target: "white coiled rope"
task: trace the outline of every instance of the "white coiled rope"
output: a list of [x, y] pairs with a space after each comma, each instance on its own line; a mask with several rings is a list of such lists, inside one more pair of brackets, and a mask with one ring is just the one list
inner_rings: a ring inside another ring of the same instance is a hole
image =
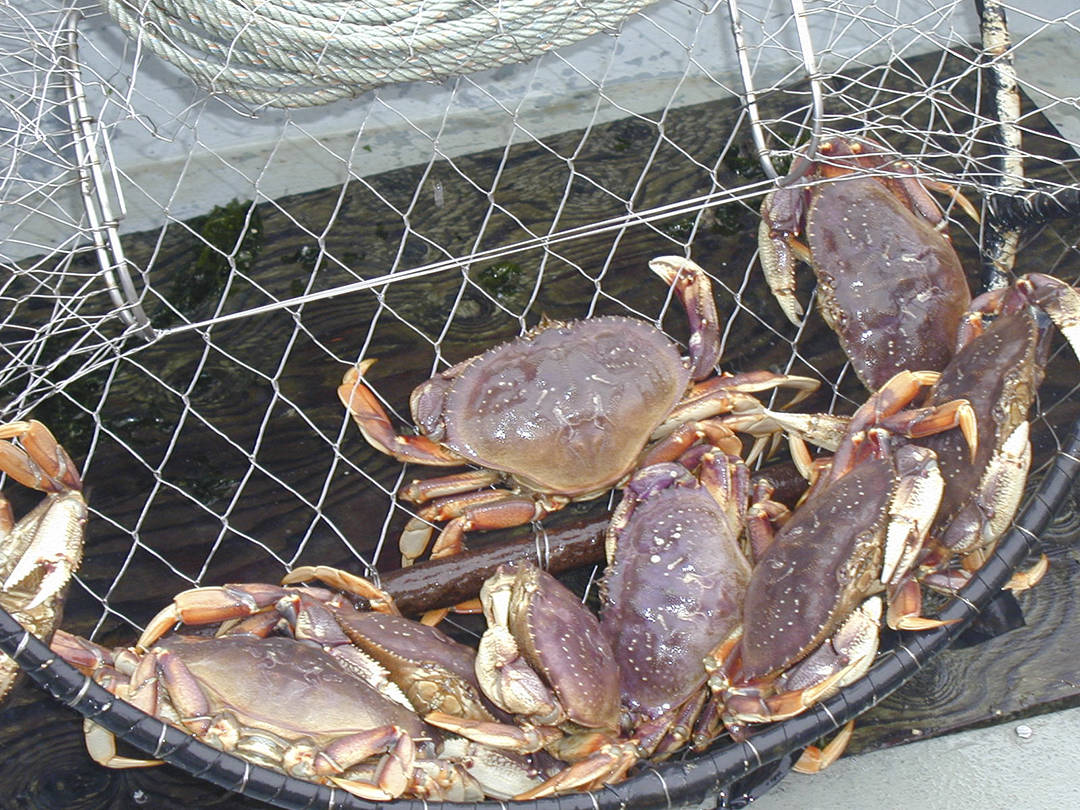
[[546, 51], [570, 44], [599, 31], [615, 28], [626, 18], [653, 0], [587, 2], [582, 0], [228, 0], [100, 0], [107, 11], [133, 40], [182, 69], [200, 86], [259, 106], [306, 107], [354, 96], [372, 88], [391, 83], [434, 80], [530, 59]]

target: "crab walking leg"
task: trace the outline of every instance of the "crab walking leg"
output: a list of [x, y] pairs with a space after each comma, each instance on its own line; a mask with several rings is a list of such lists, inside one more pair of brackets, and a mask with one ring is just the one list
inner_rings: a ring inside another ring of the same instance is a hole
[[[856, 451], [857, 442], [848, 442], [849, 437], [876, 425], [911, 439], [920, 439], [959, 427], [973, 458], [978, 451], [978, 427], [974, 411], [967, 400], [959, 398], [931, 406], [906, 409], [925, 388], [932, 388], [940, 380], [941, 372], [904, 370], [893, 376], [870, 397], [853, 417], [818, 414], [786, 413], [764, 408], [750, 409], [734, 418], [738, 429], [752, 434], [778, 430], [788, 431], [792, 436], [841, 455], [836, 462], [838, 469], [846, 469], [850, 455]], [[793, 446], [792, 455], [805, 464], [809, 459]]]
[[590, 756], [572, 764], [539, 785], [514, 797], [517, 800], [530, 800], [575, 790], [591, 790], [598, 789], [604, 785], [620, 781], [626, 774], [643, 756], [639, 747], [634, 741], [615, 742], [604, 746]]
[[843, 753], [850, 741], [853, 732], [855, 721], [851, 720], [843, 726], [834, 738], [823, 748], [812, 746], [807, 747], [793, 766], [794, 771], [805, 774], [814, 774], [823, 771], [835, 762]]
[[[904, 410], [918, 395], [921, 389], [935, 385], [941, 377], [939, 372], [906, 370], [897, 373], [861, 406], [849, 423], [848, 430], [853, 437], [874, 426], [914, 439], [939, 434], [958, 426], [967, 443], [973, 461], [978, 449], [978, 428], [971, 403], [964, 399], [956, 399], [929, 407], [910, 410]], [[857, 440], [846, 443], [837, 450], [837, 457], [834, 461], [838, 469], [846, 469], [850, 464], [850, 458], [857, 450]]]
[[[674, 407], [668, 416], [653, 432], [651, 438], [655, 440], [664, 437], [682, 425], [729, 413], [737, 417], [746, 412], [758, 412], [762, 407], [760, 402], [751, 395], [783, 388], [791, 388], [796, 392], [784, 407], [789, 407], [800, 402], [820, 387], [820, 381], [806, 377], [761, 371], [736, 374], [722, 374], [693, 386], [679, 404]], [[760, 433], [776, 432], [765, 430]]]
[[177, 595], [172, 602], [149, 621], [135, 646], [141, 650], [147, 650], [179, 623], [198, 625], [248, 617], [272, 607], [287, 591], [282, 587], [266, 584], [242, 584], [189, 589]]
[[415, 479], [400, 489], [400, 496], [406, 500], [418, 504], [423, 504], [433, 500], [481, 491], [486, 487], [494, 486], [502, 480], [502, 476], [497, 472], [489, 470], [468, 470], [463, 472], [423, 479]]
[[470, 531], [512, 528], [538, 520], [563, 507], [570, 499], [538, 495], [533, 496], [521, 495], [505, 490], [497, 489], [471, 493], [463, 497], [451, 497], [430, 503], [420, 510], [419, 517], [410, 519], [403, 531], [399, 544], [403, 567], [411, 566], [429, 546], [433, 530], [427, 521], [447, 521], [435, 541], [430, 556], [434, 559], [459, 553], [465, 550], [464, 536]]

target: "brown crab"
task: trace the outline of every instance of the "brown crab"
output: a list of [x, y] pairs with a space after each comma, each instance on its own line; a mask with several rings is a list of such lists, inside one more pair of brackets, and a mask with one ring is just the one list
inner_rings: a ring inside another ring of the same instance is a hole
[[[400, 616], [391, 597], [364, 578], [327, 566], [297, 567], [284, 578], [282, 586], [260, 583], [235, 584], [191, 589], [174, 596], [173, 602], [151, 619], [136, 646], [147, 650], [178, 624], [194, 626], [230, 621], [229, 632], [265, 635], [274, 630], [321, 646], [325, 652], [357, 671], [393, 699], [405, 703], [421, 715], [438, 711], [483, 722], [507, 719], [482, 694], [475, 672], [475, 650], [450, 638], [440, 630]], [[315, 579], [330, 585], [339, 593], [316, 587], [290, 585]], [[372, 610], [358, 610], [349, 597], [366, 599]]]
[[961, 319], [972, 300], [962, 266], [944, 230], [945, 218], [925, 188], [949, 192], [977, 220], [977, 214], [967, 201], [948, 186], [916, 177], [914, 167], [872, 140], [835, 136], [820, 142], [814, 161], [800, 155], [790, 171], [788, 184], [769, 193], [762, 204], [759, 231], [760, 260], [769, 285], [788, 318], [798, 325], [803, 309], [794, 294], [796, 259], [811, 265], [818, 280], [817, 299], [822, 317], [835, 333], [861, 382], [875, 391], [897, 372], [907, 369], [941, 370], [951, 357]]
[[[877, 649], [880, 620], [887, 604], [887, 622], [892, 628], [921, 629], [938, 626], [939, 622], [921, 617], [912, 609], [910, 572], [915, 565], [941, 500], [944, 484], [934, 452], [896, 439], [883, 425], [912, 394], [937, 380], [937, 373], [902, 372], [858, 409], [836, 454], [813, 483], [804, 502], [796, 508], [756, 562], [743, 607], [743, 626], [711, 654], [711, 684], [724, 705], [724, 723], [737, 735], [745, 724], [769, 722], [794, 716], [859, 677], [869, 668]], [[967, 437], [974, 437], [969, 405], [956, 399], [908, 418], [908, 431], [919, 436], [961, 425]]]
[[[916, 389], [897, 396], [892, 413], [880, 423], [895, 434], [909, 435], [925, 409], [962, 397], [969, 405], [974, 434], [971, 440], [955, 429], [917, 438], [919, 444], [935, 451], [945, 482], [945, 491], [917, 570], [917, 577], [927, 585], [950, 593], [960, 588], [982, 564], [1018, 510], [1031, 460], [1027, 416], [1044, 372], [1051, 333], [1037, 311], [1045, 312], [1068, 339], [1076, 354], [1080, 355], [1080, 292], [1055, 277], [1030, 273], [1006, 288], [977, 297], [964, 321], [955, 354], [922, 403]], [[833, 451], [850, 425], [845, 418], [764, 412], [771, 428], [782, 427]], [[1031, 575], [1020, 574], [1012, 585], [1023, 588], [1036, 582], [1041, 565]], [[912, 601], [910, 610], [920, 610]]]
[[[252, 583], [193, 589], [181, 593], [150, 622], [134, 648], [112, 651], [65, 633], [54, 641], [54, 650], [122, 698], [212, 744], [253, 761], [308, 780], [335, 784], [370, 800], [406, 796], [457, 801], [512, 797], [538, 783], [542, 775], [526, 758], [466, 741], [424, 724], [419, 715], [436, 709], [489, 720], [494, 718], [479, 690], [473, 668], [474, 651], [436, 630], [396, 615], [388, 596], [363, 579], [326, 567], [295, 569], [289, 579], [321, 578], [390, 612], [373, 615], [357, 609], [344, 595], [319, 588]], [[110, 767], [136, 767], [158, 763], [117, 757], [111, 736], [89, 724], [87, 745], [96, 760]], [[177, 622], [192, 627], [218, 625], [216, 637], [165, 635]]]
[[638, 470], [627, 484], [607, 532], [608, 566], [601, 584], [600, 629], [617, 655], [622, 713], [621, 736], [560, 772], [521, 798], [532, 798], [575, 789], [590, 789], [618, 780], [643, 757], [664, 758], [683, 746], [694, 732], [700, 746], [712, 739], [716, 731], [710, 726], [718, 707], [705, 704], [708, 696], [703, 658], [741, 622], [741, 604], [752, 568], [741, 548], [750, 474], [739, 458], [704, 449], [684, 456], [679, 463], [661, 463]]
[[[975, 300], [960, 338], [960, 348], [930, 393], [929, 406], [960, 396], [970, 402], [978, 430], [978, 449], [973, 459], [965, 451], [963, 438], [950, 431], [918, 440], [937, 454], [947, 486], [920, 565], [923, 583], [950, 592], [962, 586], [983, 563], [1018, 511], [1031, 460], [1028, 414], [1043, 376], [1052, 333], [1037, 311], [1047, 312], [1080, 357], [1080, 292], [1056, 278], [1041, 274], [1028, 274], [1009, 287], [984, 294]], [[905, 430], [903, 414], [894, 420], [894, 429]], [[984, 325], [984, 316], [994, 319]], [[1017, 583], [1023, 586], [1023, 574]]]
[[[437, 800], [468, 801], [512, 796], [536, 782], [536, 774], [505, 754], [447, 736], [424, 724], [409, 705], [390, 699], [355, 670], [319, 648], [288, 637], [263, 638], [247, 634], [212, 637], [168, 636], [143, 654], [132, 648], [112, 651], [58, 630], [52, 649], [121, 698], [219, 748], [302, 779], [335, 785], [363, 798], [379, 800], [408, 796]], [[108, 768], [149, 767], [161, 762], [118, 757], [111, 737], [88, 721], [87, 747], [93, 757]]]
[[[81, 559], [87, 510], [78, 469], [65, 451], [42, 423], [32, 420], [0, 424], [0, 471], [23, 485], [47, 493], [41, 503], [16, 522], [9, 503], [0, 492], [0, 606], [13, 615], [24, 628], [47, 641], [60, 618], [65, 587]], [[20, 669], [9, 657], [0, 654], [0, 698], [4, 697], [15, 681]], [[11, 442], [18, 438], [21, 449]]]
[[713, 375], [719, 352], [718, 321], [708, 276], [694, 262], [678, 257], [653, 259], [649, 267], [674, 288], [690, 317], [689, 360], [684, 360], [675, 344], [649, 322], [613, 315], [569, 322], [548, 322], [520, 337], [460, 363], [422, 383], [411, 395], [412, 416], [422, 435], [399, 436], [375, 395], [361, 380], [373, 361], [365, 361], [347, 373], [338, 394], [371, 446], [402, 461], [439, 466], [477, 465], [478, 470], [413, 482], [400, 493], [406, 500], [424, 505], [402, 535], [403, 564], [408, 564], [423, 552], [432, 532], [425, 521], [447, 521], [432, 552], [435, 557], [461, 548], [465, 531], [521, 526], [574, 502], [595, 498], [617, 486], [640, 465], [672, 459], [706, 433], [716, 442], [731, 434], [730, 428], [709, 419], [753, 400], [749, 393], [782, 386], [798, 388], [803, 397], [819, 385], [811, 379], [760, 372], [738, 375]]
[[620, 717], [619, 682], [615, 656], [601, 632], [598, 620], [573, 593], [550, 574], [527, 562], [502, 565], [480, 590], [487, 626], [477, 650], [476, 671], [483, 691], [501, 709], [514, 716], [517, 725], [478, 723], [435, 713], [426, 716], [428, 722], [483, 743], [525, 753], [544, 748], [558, 758], [575, 762], [618, 736]]

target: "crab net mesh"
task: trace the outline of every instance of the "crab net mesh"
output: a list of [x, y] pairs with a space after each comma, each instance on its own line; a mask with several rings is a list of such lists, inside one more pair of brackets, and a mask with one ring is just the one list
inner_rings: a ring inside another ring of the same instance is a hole
[[[128, 644], [173, 594], [193, 586], [278, 579], [296, 565], [326, 563], [384, 581], [399, 565], [397, 538], [414, 509], [398, 492], [421, 468], [404, 466], [367, 446], [334, 394], [344, 372], [361, 360], [376, 359], [366, 377], [400, 428], [409, 429], [408, 392], [426, 377], [549, 318], [564, 320], [613, 313], [644, 318], [685, 342], [683, 314], [646, 266], [655, 255], [690, 255], [710, 273], [722, 322], [725, 370], [766, 369], [815, 377], [824, 385], [805, 407], [848, 414], [865, 395], [814, 307], [799, 327], [788, 323], [765, 287], [756, 259], [757, 206], [796, 152], [820, 135], [841, 132], [873, 138], [983, 206], [981, 225], [947, 202], [949, 229], [976, 291], [1008, 272], [1044, 271], [1078, 283], [1076, 191], [1080, 184], [1080, 104], [1063, 56], [1080, 49], [1080, 14], [1066, 2], [740, 2], [631, 4], [576, 43], [479, 64], [457, 54], [470, 71], [437, 70], [420, 81], [355, 87], [327, 104], [294, 106], [286, 85], [251, 97], [210, 71], [161, 58], [150, 34], [190, 54], [196, 50], [181, 32], [200, 20], [200, 8], [178, 3], [169, 21], [146, 22], [173, 6], [24, 1], [0, 4], [0, 201], [0, 420], [35, 417], [47, 424], [82, 466], [90, 509], [84, 562], [69, 591], [64, 627], [107, 645]], [[1074, 360], [1058, 350], [1033, 412], [1034, 482], [1046, 471], [1077, 416]], [[256, 17], [217, 30], [213, 52], [227, 63]], [[542, 553], [550, 528], [529, 526], [469, 540], [475, 544], [523, 537]], [[603, 519], [611, 499], [571, 506], [557, 521]], [[21, 515], [38, 497], [5, 480], [5, 492]], [[1022, 200], [1008, 222], [990, 208]], [[807, 303], [814, 285], [804, 273], [798, 295]], [[589, 598], [593, 576], [570, 580]], [[341, 15], [377, 4], [339, 3]], [[452, 618], [466, 636], [477, 626]]]

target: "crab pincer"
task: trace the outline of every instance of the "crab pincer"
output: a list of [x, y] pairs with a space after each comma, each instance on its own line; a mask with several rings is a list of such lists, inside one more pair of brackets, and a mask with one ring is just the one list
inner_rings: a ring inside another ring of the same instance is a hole
[[[0, 472], [23, 485], [46, 494], [37, 506], [17, 521], [6, 498], [0, 492], [0, 605], [17, 619], [25, 629], [47, 640], [59, 622], [66, 586], [81, 561], [87, 512], [79, 471], [67, 453], [43, 424], [35, 420], [0, 424]], [[13, 660], [0, 653], [0, 698], [4, 697], [14, 683], [20, 670]]]

